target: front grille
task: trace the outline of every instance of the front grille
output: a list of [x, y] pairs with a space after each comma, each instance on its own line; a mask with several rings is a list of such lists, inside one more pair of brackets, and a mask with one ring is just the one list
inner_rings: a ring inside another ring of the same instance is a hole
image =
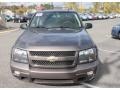
[[[75, 64], [76, 52], [74, 51], [30, 51], [29, 54], [30, 65], [33, 67], [38, 67], [45, 68], [43, 67], [47, 68], [45, 67], [50, 68], [58, 68], [69, 67], [73, 67]], [[52, 56], [52, 60], [51, 58]]]
[[56, 65], [60, 66], [67, 65], [72, 65], [73, 64], [73, 60], [71, 61], [56, 61], [52, 62], [43, 60], [32, 60], [32, 63], [35, 65], [40, 65], [44, 66], [45, 65], [50, 66], [55, 65], [56, 67]]
[[30, 51], [31, 56], [74, 56], [75, 55], [75, 51]]

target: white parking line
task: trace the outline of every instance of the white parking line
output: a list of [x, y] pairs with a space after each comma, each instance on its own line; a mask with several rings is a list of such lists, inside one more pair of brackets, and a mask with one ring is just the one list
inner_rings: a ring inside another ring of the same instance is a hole
[[101, 87], [97, 87], [97, 86], [86, 83], [82, 82], [84, 83], [80, 83], [83, 85], [89, 88], [99, 88]]
[[0, 34], [7, 33], [19, 30], [17, 29], [12, 29], [14, 30], [4, 31], [0, 32]]
[[99, 48], [97, 49], [100, 51], [111, 53], [120, 53], [120, 52], [109, 50], [107, 50]]

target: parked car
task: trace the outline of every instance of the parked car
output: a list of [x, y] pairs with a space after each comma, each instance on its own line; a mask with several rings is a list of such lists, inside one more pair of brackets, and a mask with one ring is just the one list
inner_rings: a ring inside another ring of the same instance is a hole
[[110, 19], [114, 19], [116, 17], [115, 14], [110, 14], [108, 15]]
[[113, 26], [111, 34], [113, 38], [119, 38], [120, 40], [120, 24], [117, 24], [119, 25]]
[[93, 20], [93, 18], [91, 14], [86, 14], [88, 18], [88, 20]]
[[23, 23], [20, 27], [25, 30], [21, 36], [18, 39], [14, 45], [11, 52], [11, 61], [10, 63], [12, 74], [20, 79], [24, 78], [22, 77], [27, 77], [32, 80], [37, 81], [44, 84], [46, 83], [49, 84], [60, 84], [77, 83], [80, 81], [89, 81], [94, 79], [96, 74], [97, 68], [99, 63], [98, 56], [98, 52], [97, 47], [90, 37], [85, 29], [93, 28], [91, 23], [87, 23], [83, 25], [81, 20], [78, 15], [77, 12], [68, 10], [43, 10], [45, 11], [38, 12], [36, 13], [31, 22], [29, 25]]
[[16, 15], [15, 14], [14, 19], [13, 21], [18, 23], [19, 22], [20, 24], [20, 15]]
[[103, 15], [103, 19], [108, 19], [109, 18], [108, 15], [104, 14]]
[[99, 20], [103, 19], [103, 15], [101, 14], [96, 14], [96, 16], [97, 16]]
[[28, 20], [32, 20], [31, 19], [34, 15], [34, 13], [29, 13], [27, 16]]
[[87, 15], [85, 14], [79, 14], [80, 17], [83, 21], [87, 21], [88, 19]]
[[92, 16], [92, 20], [97, 20], [98, 18], [96, 14], [91, 14], [93, 13], [89, 14]]
[[114, 15], [118, 18], [120, 18], [120, 14], [118, 14]]
[[27, 16], [23, 15], [15, 15], [14, 18], [14, 22], [20, 23], [23, 22], [27, 22], [28, 19]]
[[13, 17], [8, 15], [4, 15], [5, 20], [8, 22], [13, 20]]

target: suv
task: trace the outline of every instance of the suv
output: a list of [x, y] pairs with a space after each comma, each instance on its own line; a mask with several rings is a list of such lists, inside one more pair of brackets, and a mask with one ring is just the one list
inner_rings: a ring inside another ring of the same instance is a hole
[[84, 26], [77, 12], [68, 10], [44, 10], [46, 11], [37, 12], [33, 17], [29, 24], [22, 24], [19, 28], [26, 30], [22, 34], [17, 40], [12, 49], [11, 54], [11, 61], [10, 63], [12, 74], [20, 79], [26, 77], [33, 81], [37, 83], [48, 84], [64, 84], [77, 83], [80, 81], [87, 81], [91, 80], [95, 77], [98, 64], [99, 63], [98, 58], [98, 53], [96, 45], [93, 42], [85, 29], [87, 29], [92, 28], [92, 24], [88, 23], [87, 22]]

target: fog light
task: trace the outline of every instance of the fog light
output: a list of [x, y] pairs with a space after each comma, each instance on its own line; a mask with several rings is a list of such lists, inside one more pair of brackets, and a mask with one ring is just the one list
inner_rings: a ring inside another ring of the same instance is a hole
[[16, 76], [20, 76], [20, 72], [18, 71], [14, 71], [14, 75]]
[[87, 72], [88, 77], [89, 76], [94, 74], [94, 72], [92, 71], [88, 71], [90, 72]]

